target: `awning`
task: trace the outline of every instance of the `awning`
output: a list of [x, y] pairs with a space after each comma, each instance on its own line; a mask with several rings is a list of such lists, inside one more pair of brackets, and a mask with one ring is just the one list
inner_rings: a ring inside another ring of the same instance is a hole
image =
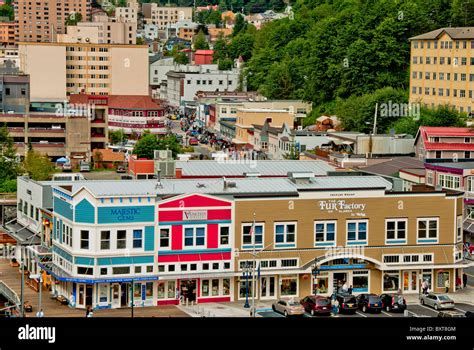
[[48, 263], [38, 263], [38, 265], [49, 273], [57, 280], [63, 282], [70, 282], [91, 284], [106, 283], [122, 283], [131, 282], [150, 281], [157, 280], [160, 278], [157, 276], [135, 277], [128, 277], [106, 278], [98, 279], [74, 277], [70, 275], [56, 266], [50, 262]]
[[58, 159], [57, 158], [56, 163], [67, 163], [70, 161], [67, 159], [68, 158], [62, 157]]
[[41, 239], [39, 235], [26, 227], [16, 222], [16, 219], [11, 222], [6, 223], [4, 227], [9, 236], [16, 240], [18, 244], [23, 245], [38, 245], [41, 243]]

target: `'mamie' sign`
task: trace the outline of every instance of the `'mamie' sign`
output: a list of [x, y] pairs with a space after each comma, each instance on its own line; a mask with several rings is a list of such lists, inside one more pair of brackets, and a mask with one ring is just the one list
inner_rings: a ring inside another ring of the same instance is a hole
[[203, 220], [207, 220], [207, 211], [183, 211], [183, 221]]

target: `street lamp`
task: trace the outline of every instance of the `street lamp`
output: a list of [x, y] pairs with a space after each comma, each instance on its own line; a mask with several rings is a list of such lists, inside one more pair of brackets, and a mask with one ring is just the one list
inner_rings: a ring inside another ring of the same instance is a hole
[[248, 298], [249, 294], [249, 280], [250, 266], [248, 262], [247, 261], [244, 270], [244, 272], [246, 280], [246, 300], [244, 306], [244, 308], [248, 308], [250, 307]]

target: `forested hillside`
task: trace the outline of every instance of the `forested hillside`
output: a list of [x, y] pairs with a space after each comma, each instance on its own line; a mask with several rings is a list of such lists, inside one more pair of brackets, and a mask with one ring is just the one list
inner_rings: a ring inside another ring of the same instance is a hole
[[[269, 9], [277, 11], [283, 10], [286, 6], [284, 0], [195, 0], [195, 6], [219, 5], [221, 10], [232, 10], [235, 12], [241, 12], [243, 8], [245, 13], [258, 13], [263, 12]], [[170, 3], [172, 4], [176, 4], [180, 6], [194, 6], [194, 0], [171, 0]], [[152, 2], [159, 3], [163, 5], [168, 4], [168, 0], [139, 0], [143, 3], [148, 3]]]

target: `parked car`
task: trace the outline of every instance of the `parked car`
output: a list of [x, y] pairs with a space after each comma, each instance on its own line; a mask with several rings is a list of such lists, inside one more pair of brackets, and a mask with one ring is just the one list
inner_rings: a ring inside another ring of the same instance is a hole
[[89, 162], [81, 161], [80, 164], [80, 172], [90, 172], [90, 164]]
[[395, 311], [402, 312], [407, 309], [406, 301], [402, 295], [398, 294], [382, 294], [378, 297], [380, 298], [382, 302], [382, 306], [385, 311], [390, 312], [390, 311], [395, 312]]
[[190, 138], [189, 141], [189, 145], [198, 145], [199, 143], [198, 139], [193, 137], [194, 138]]
[[118, 165], [116, 169], [116, 172], [119, 173], [125, 173], [126, 171], [124, 166], [122, 165]]
[[313, 296], [308, 296], [302, 299], [300, 302], [306, 312], [309, 312], [313, 317], [317, 314], [330, 314], [331, 310], [331, 302], [329, 298], [321, 296], [315, 296], [311, 295]]
[[65, 163], [64, 165], [63, 163], [62, 171], [65, 172], [72, 172], [72, 164], [70, 163]]
[[380, 298], [375, 294], [361, 294], [357, 296], [357, 300], [358, 308], [362, 310], [365, 313], [371, 310], [380, 313], [382, 309], [382, 302]]
[[462, 313], [457, 311], [448, 310], [446, 311], [441, 311], [439, 312], [437, 317], [450, 318], [463, 318], [467, 317], [466, 315]]
[[454, 301], [448, 296], [444, 294], [441, 294], [429, 293], [425, 295], [423, 293], [420, 298], [420, 302], [422, 305], [426, 305], [432, 307], [436, 310], [443, 309], [452, 309], [456, 306], [455, 305]]
[[296, 301], [294, 300], [288, 300], [280, 299], [272, 304], [272, 307], [273, 311], [281, 313], [286, 317], [296, 315], [303, 315], [305, 312], [303, 306]]
[[346, 293], [340, 293], [336, 294], [336, 296], [337, 301], [338, 299], [339, 305], [339, 309], [341, 313], [355, 313], [357, 310], [358, 306], [357, 302], [356, 297], [350, 294]]

